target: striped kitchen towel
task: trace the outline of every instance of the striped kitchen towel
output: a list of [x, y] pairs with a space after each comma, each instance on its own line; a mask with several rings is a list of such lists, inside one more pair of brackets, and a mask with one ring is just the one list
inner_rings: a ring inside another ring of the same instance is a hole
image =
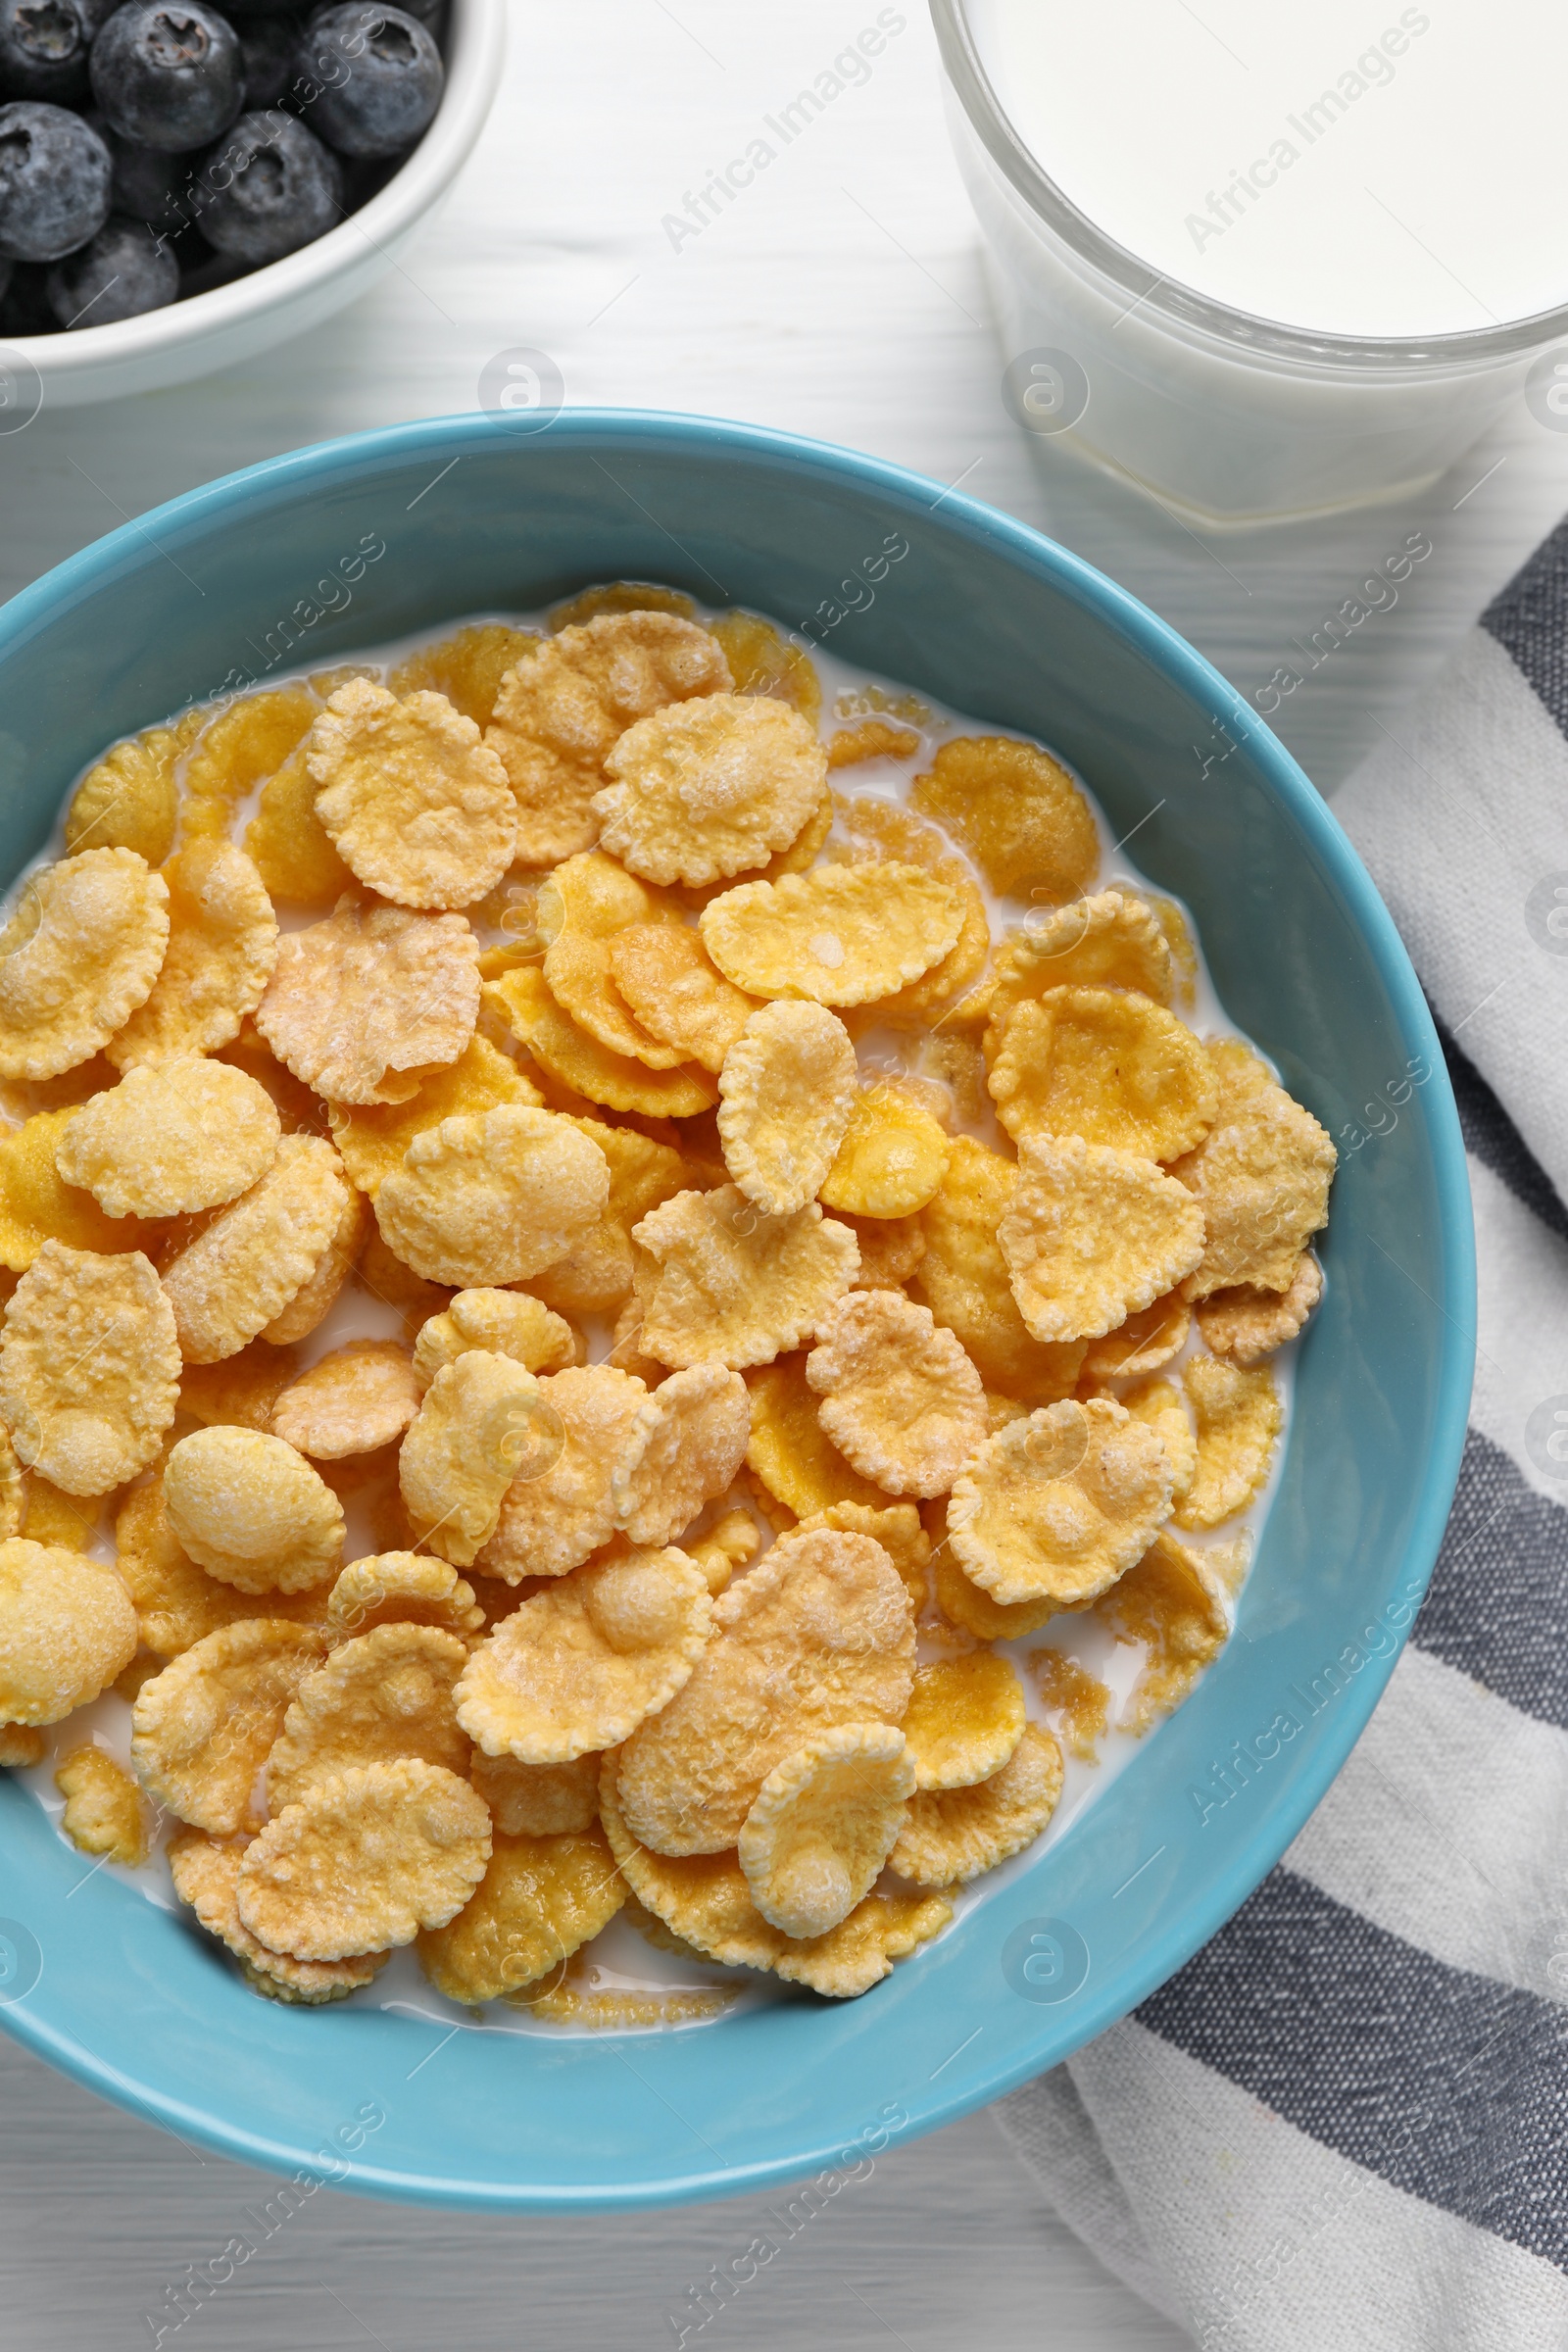
[[1397, 746], [1390, 739], [1335, 803], [1401, 929], [1443, 1030], [1469, 1155], [1479, 1259], [1478, 1366], [1462, 1473], [1433, 1584], [1386, 1695], [1335, 1787], [1280, 1864], [1215, 1938], [1131, 2017], [995, 2111], [1052, 2203], [1106, 2264], [1210, 2352], [1533, 2352], [1568, 2348], [1568, 522], [1489, 609]]

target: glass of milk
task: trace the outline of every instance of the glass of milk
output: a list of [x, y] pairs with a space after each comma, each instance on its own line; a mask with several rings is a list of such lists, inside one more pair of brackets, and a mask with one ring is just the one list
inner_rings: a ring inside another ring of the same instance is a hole
[[933, 0], [956, 154], [987, 240], [989, 269], [1009, 362], [1003, 394], [1022, 425], [1065, 441], [1201, 521], [1235, 523], [1318, 513], [1406, 491], [1440, 474], [1521, 390], [1548, 425], [1568, 430], [1568, 242], [1561, 200], [1561, 93], [1568, 84], [1568, 11], [1559, 0], [1314, 0], [1311, 9], [1247, 0]]

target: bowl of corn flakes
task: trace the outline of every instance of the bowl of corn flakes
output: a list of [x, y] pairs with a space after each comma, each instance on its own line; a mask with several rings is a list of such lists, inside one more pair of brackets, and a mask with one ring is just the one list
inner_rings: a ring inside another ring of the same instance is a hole
[[1456, 1474], [1470, 1382], [1473, 1278], [1463, 1150], [1435, 1034], [1403, 949], [1353, 852], [1290, 757], [1205, 662], [1132, 598], [1023, 525], [870, 459], [735, 425], [612, 413], [427, 421], [298, 453], [190, 495], [74, 558], [0, 613], [7, 819], [0, 974], [0, 2026], [99, 2091], [240, 2160], [390, 2197], [516, 2210], [612, 2208], [737, 2192], [858, 2161], [1016, 2086], [1129, 2011], [1217, 1929], [1287, 1847], [1364, 1727], [1425, 1589]]

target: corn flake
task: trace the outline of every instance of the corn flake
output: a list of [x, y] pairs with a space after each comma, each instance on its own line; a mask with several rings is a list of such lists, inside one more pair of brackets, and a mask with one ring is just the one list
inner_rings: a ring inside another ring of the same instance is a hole
[[1080, 1606], [1112, 1584], [1142, 1553], [1171, 1507], [1171, 1468], [1157, 1434], [1111, 1399], [1094, 1399], [1085, 1405], [1069, 1399], [1009, 1424], [986, 1442], [955, 1483], [947, 1526], [955, 1556], [964, 1573], [1004, 1605], [1051, 1597], [1060, 1606]]
[[868, 1219], [908, 1217], [925, 1207], [934, 1198], [947, 1171], [951, 1154], [950, 1140], [934, 1115], [906, 1089], [891, 1079], [861, 1090], [855, 1098], [836, 1156], [818, 1191], [825, 1206]]
[[22, 1462], [73, 1495], [98, 1495], [124, 1482], [152, 1462], [176, 1410], [180, 1361], [172, 1315], [150, 1261], [138, 1252], [109, 1256], [74, 1250], [46, 1241], [6, 1308], [0, 1336], [0, 1413]]
[[473, 1753], [471, 1782], [489, 1807], [496, 1830], [508, 1837], [549, 1838], [584, 1833], [597, 1825], [600, 1756], [591, 1752], [564, 1763], [548, 1765], [523, 1764], [511, 1755], [489, 1756], [480, 1748]]
[[648, 1030], [635, 1016], [612, 978], [612, 957], [614, 939], [628, 927], [675, 927], [679, 915], [612, 858], [596, 850], [579, 854], [559, 865], [538, 892], [538, 921], [546, 946], [543, 967], [545, 983], [561, 1008], [609, 1051], [659, 1070], [674, 1069], [685, 1057], [681, 1051]]
[[479, 1008], [478, 948], [466, 919], [460, 914], [429, 915], [343, 899], [328, 920], [283, 937], [275, 968], [256, 1014], [256, 1025], [281, 1061], [305, 1084], [335, 1101], [359, 1104], [407, 1102], [428, 1077], [458, 1060], [472, 1034]]
[[663, 1545], [690, 1524], [702, 1507], [728, 1491], [747, 1453], [752, 1415], [746, 1383], [734, 1372], [714, 1363], [701, 1363], [671, 1375], [637, 1408], [636, 1439], [616, 1464], [612, 1487], [617, 1528], [634, 1545]]
[[425, 1974], [445, 1997], [473, 2006], [513, 1993], [561, 1969], [573, 1952], [599, 1933], [621, 1907], [627, 1892], [597, 1821], [585, 1832], [552, 1836], [499, 1835], [482, 1883], [462, 1911], [446, 1927], [422, 1933], [417, 1941], [418, 1959]]
[[761, 865], [794, 842], [822, 798], [828, 763], [813, 729], [800, 714], [779, 701], [717, 693], [668, 706], [628, 727], [604, 760], [611, 783], [593, 798], [604, 847], [622, 858], [631, 872], [658, 884], [705, 885]]
[[416, 1395], [422, 1396], [439, 1372], [470, 1349], [480, 1349], [510, 1358], [531, 1373], [553, 1373], [577, 1361], [577, 1340], [569, 1324], [528, 1294], [493, 1288], [477, 1288], [457, 1292], [445, 1311], [428, 1319], [419, 1329], [413, 1355], [413, 1378]]
[[889, 1974], [894, 1962], [909, 1955], [941, 1931], [953, 1917], [952, 1904], [943, 1894], [876, 1891], [870, 1894], [836, 1928], [819, 1937], [790, 1942], [774, 1962], [774, 1971], [784, 1981], [803, 1984], [825, 1997], [856, 1998]]
[[1197, 1315], [1202, 1338], [1212, 1353], [1246, 1368], [1254, 1366], [1298, 1335], [1322, 1296], [1322, 1272], [1313, 1256], [1302, 1254], [1287, 1289], [1282, 1293], [1245, 1285], [1212, 1293], [1198, 1306]]
[[690, 1064], [657, 1071], [631, 1056], [613, 1052], [577, 1025], [556, 1003], [540, 970], [524, 966], [485, 985], [481, 1001], [527, 1049], [544, 1073], [588, 1102], [621, 1112], [635, 1112], [654, 1117], [691, 1117], [710, 1107], [717, 1090], [708, 1073]]
[[993, 890], [1001, 895], [1060, 904], [1086, 890], [1099, 865], [1100, 845], [1092, 811], [1077, 785], [1057, 761], [1034, 745], [997, 737], [958, 738], [940, 747], [927, 773], [916, 778], [909, 794], [912, 808], [940, 822], [973, 858]]
[[122, 1070], [176, 1054], [200, 1054], [230, 1043], [261, 1002], [278, 953], [278, 928], [270, 898], [253, 862], [244, 852], [225, 842], [199, 841], [176, 853], [164, 869], [170, 927], [167, 951], [153, 988], [105, 1048], [109, 1059]]
[[675, 615], [687, 620], [696, 620], [698, 611], [694, 600], [683, 592], [656, 583], [624, 580], [591, 585], [550, 608], [546, 617], [552, 634], [582, 625], [604, 614], [649, 612]]
[[132, 849], [103, 848], [87, 850], [28, 875], [0, 933], [0, 1078], [42, 1080], [71, 1069], [104, 1049], [154, 988], [170, 941], [169, 885]]
[[358, 1559], [342, 1571], [328, 1594], [325, 1616], [326, 1631], [335, 1642], [369, 1634], [385, 1624], [430, 1625], [464, 1637], [476, 1634], [484, 1625], [484, 1613], [471, 1588], [448, 1563], [407, 1550], [392, 1550]]
[[353, 1270], [370, 1223], [369, 1213], [362, 1197], [346, 1181], [341, 1186], [338, 1221], [311, 1273], [289, 1303], [264, 1327], [261, 1337], [274, 1347], [289, 1346], [317, 1330], [334, 1304]]
[[991, 1778], [1014, 1754], [1027, 1723], [1022, 1687], [1010, 1660], [986, 1649], [918, 1667], [903, 1728], [917, 1788], [943, 1790], [969, 1787]]
[[271, 900], [309, 906], [330, 906], [354, 887], [354, 879], [316, 811], [316, 787], [302, 743], [264, 784], [255, 815], [245, 829], [243, 845]]
[[42, 1761], [47, 1751], [47, 1743], [41, 1732], [27, 1725], [0, 1722], [0, 1769], [27, 1769]]
[[1327, 1222], [1329, 1190], [1338, 1160], [1334, 1146], [1318, 1122], [1270, 1078], [1260, 1059], [1237, 1040], [1218, 1040], [1206, 1048], [1219, 1086], [1219, 1104], [1212, 1127], [1201, 1146], [1171, 1170], [1201, 1203], [1208, 1235], [1202, 1259], [1185, 1286], [1186, 1297], [1199, 1301], [1223, 1289], [1246, 1285], [1275, 1292], [1288, 1290], [1306, 1243]]
[[386, 1243], [421, 1276], [460, 1288], [524, 1281], [566, 1253], [600, 1218], [609, 1199], [609, 1171], [603, 1152], [562, 1115], [521, 1105], [505, 1105], [479, 1116], [452, 1116], [414, 1135], [399, 1168], [382, 1178], [374, 1199], [376, 1221]]
[[1190, 1487], [1173, 1514], [1177, 1525], [1190, 1531], [1214, 1527], [1250, 1503], [1266, 1482], [1285, 1412], [1267, 1362], [1250, 1370], [1214, 1357], [1195, 1356], [1183, 1368], [1184, 1384], [1197, 1425], [1197, 1465]]
[[850, 1227], [859, 1246], [860, 1263], [852, 1288], [859, 1290], [897, 1289], [916, 1273], [926, 1253], [925, 1233], [918, 1214], [891, 1218], [859, 1217], [835, 1207], [835, 1216]]
[[426, 1077], [407, 1103], [354, 1106], [329, 1102], [326, 1107], [333, 1140], [353, 1184], [373, 1199], [383, 1178], [400, 1165], [415, 1136], [452, 1116], [478, 1116], [505, 1105], [543, 1106], [538, 1089], [518, 1071], [509, 1056], [480, 1035], [474, 1035], [452, 1064]]
[[881, 1497], [876, 1504], [848, 1500], [831, 1503], [821, 1510], [802, 1515], [796, 1532], [805, 1534], [822, 1527], [868, 1536], [882, 1545], [904, 1583], [916, 1619], [927, 1605], [931, 1544], [915, 1505], [907, 1502], [889, 1504]]
[[885, 1492], [852, 1466], [821, 1426], [818, 1400], [806, 1379], [806, 1356], [793, 1353], [749, 1374], [751, 1428], [745, 1458], [768, 1496], [802, 1521], [843, 1504], [857, 1503], [874, 1511], [886, 1502]]
[[726, 1588], [735, 1572], [749, 1564], [760, 1549], [761, 1536], [750, 1512], [738, 1507], [730, 1510], [702, 1535], [683, 1540], [682, 1548], [705, 1577], [710, 1596], [714, 1597]]
[[466, 1643], [453, 1634], [430, 1625], [395, 1621], [338, 1643], [327, 1659], [302, 1683], [268, 1761], [268, 1800], [273, 1815], [342, 1770], [413, 1756], [465, 1776], [469, 1766], [469, 1742], [458, 1725], [452, 1692], [470, 1655]]
[[[213, 1577], [186, 1554], [169, 1523], [161, 1477], [131, 1491], [114, 1523], [119, 1572], [134, 1605], [141, 1643], [158, 1661], [171, 1661], [213, 1633], [258, 1614], [257, 1599]], [[268, 1616], [298, 1620], [302, 1603], [271, 1594], [265, 1605]]]
[[785, 874], [779, 881], [744, 883], [710, 903], [700, 919], [701, 932], [713, 962], [734, 985], [760, 998], [805, 998], [827, 1005], [856, 1005], [886, 998], [941, 962], [954, 949], [963, 924], [963, 902], [956, 889], [907, 863], [871, 861], [850, 865], [823, 865], [806, 874]]
[[891, 1868], [918, 1885], [946, 1886], [977, 1878], [1031, 1843], [1048, 1825], [1062, 1791], [1063, 1764], [1059, 1746], [1051, 1732], [1027, 1723], [1009, 1759], [991, 1777], [971, 1787], [918, 1791], [909, 1801], [907, 1822], [890, 1857]]
[[718, 972], [696, 930], [662, 921], [637, 921], [617, 931], [609, 943], [609, 974], [640, 1029], [716, 1075], [757, 1004]]
[[1115, 888], [1072, 901], [1010, 941], [998, 956], [986, 1052], [994, 1055], [1006, 1023], [1019, 1004], [1042, 999], [1058, 988], [1123, 989], [1143, 994], [1161, 1006], [1170, 1006], [1175, 984], [1170, 948], [1148, 904]]
[[815, 1937], [838, 1926], [871, 1888], [904, 1825], [905, 1803], [916, 1784], [901, 1731], [876, 1722], [841, 1727], [810, 1741], [779, 1763], [763, 1783], [741, 1830], [737, 1857], [761, 1916], [793, 1938]]
[[962, 927], [951, 952], [925, 975], [876, 1004], [874, 1018], [880, 1025], [917, 1031], [953, 1015], [983, 970], [990, 953], [990, 930], [983, 899], [965, 862], [954, 854], [944, 835], [901, 806], [874, 797], [855, 798], [834, 795], [833, 809], [855, 859], [889, 858], [922, 869], [957, 892], [963, 907]]
[[1119, 1727], [1140, 1738], [1187, 1697], [1203, 1669], [1224, 1645], [1230, 1632], [1224, 1586], [1203, 1554], [1184, 1545], [1163, 1530], [1139, 1562], [1096, 1604], [1096, 1612], [1121, 1641], [1144, 1642], [1149, 1654], [1122, 1711]]
[[186, 762], [183, 837], [186, 842], [224, 840], [235, 808], [291, 755], [307, 733], [318, 706], [310, 686], [298, 682], [240, 699], [218, 710], [199, 735]]
[[769, 619], [735, 607], [719, 614], [709, 626], [727, 659], [736, 693], [770, 697], [794, 708], [815, 731], [821, 709], [821, 692], [817, 673], [805, 646], [788, 642]]
[[487, 1810], [467, 1782], [439, 1766], [407, 1757], [350, 1769], [316, 1787], [270, 1824], [247, 1849], [239, 1871], [237, 1906], [241, 1923], [265, 1944], [307, 1960], [331, 1961], [410, 1943], [420, 1930], [445, 1926], [462, 1909], [483, 1878], [492, 1843]]
[[459, 908], [493, 888], [509, 870], [517, 849], [517, 815], [503, 763], [480, 740], [480, 729], [441, 696], [421, 690], [403, 700], [363, 678], [340, 686], [312, 726], [306, 760], [318, 787], [316, 812], [341, 858], [360, 883], [400, 905], [419, 908]]
[[1083, 1376], [1096, 1381], [1148, 1375], [1163, 1366], [1179, 1353], [1188, 1339], [1192, 1312], [1178, 1293], [1172, 1292], [1130, 1314], [1113, 1331], [1090, 1342], [1083, 1361]]
[[157, 1218], [193, 1212], [226, 1203], [257, 1182], [274, 1157], [281, 1131], [277, 1112], [266, 1089], [239, 1069], [193, 1055], [182, 1055], [129, 1069], [120, 1084], [97, 1095], [67, 1118], [56, 1145], [56, 1165], [65, 1182], [89, 1191], [108, 1216]]
[[813, 1200], [835, 1162], [857, 1096], [857, 1064], [854, 1047], [842, 1022], [819, 1004], [784, 1001], [762, 1005], [751, 1015], [724, 1062], [719, 1081], [718, 1130], [729, 1174], [742, 1193], [769, 1215], [792, 1214]]
[[1013, 1297], [1032, 1335], [1041, 1342], [1102, 1337], [1180, 1282], [1198, 1263], [1203, 1252], [1204, 1214], [1189, 1191], [1154, 1161], [1072, 1136], [1056, 1138], [1038, 1132], [1021, 1145], [1018, 1180], [1010, 1206], [996, 1231], [1009, 1272]]
[[920, 737], [915, 731], [879, 718], [866, 718], [851, 726], [838, 728], [827, 740], [826, 749], [829, 767], [833, 770], [882, 758], [898, 760], [910, 759], [920, 747]]
[[319, 1138], [285, 1136], [270, 1168], [253, 1188], [223, 1209], [163, 1269], [163, 1287], [173, 1311], [180, 1348], [187, 1363], [214, 1363], [234, 1354], [277, 1318], [315, 1274], [343, 1218], [349, 1191], [337, 1153]]
[[136, 1245], [137, 1227], [105, 1215], [88, 1194], [63, 1182], [55, 1159], [59, 1142], [74, 1112], [64, 1109], [35, 1113], [19, 1128], [0, 1137], [0, 1263], [18, 1274], [30, 1266], [45, 1242], [52, 1239], [69, 1247], [109, 1254]]
[[619, 1803], [633, 1837], [663, 1853], [711, 1853], [733, 1845], [762, 1785], [777, 1763], [822, 1734], [852, 1723], [899, 1724], [907, 1706], [913, 1669], [913, 1619], [906, 1591], [882, 1546], [865, 1536], [824, 1529], [783, 1537], [761, 1562], [712, 1603], [713, 1634], [684, 1688], [626, 1742], [619, 1761]]
[[858, 1253], [852, 1233], [826, 1218], [814, 1201], [787, 1215], [770, 1216], [751, 1203], [735, 1185], [726, 1185], [709, 1193], [683, 1192], [639, 1221], [632, 1238], [654, 1262], [643, 1302], [642, 1347], [656, 1358], [678, 1368], [709, 1359], [737, 1370], [767, 1362], [801, 1343], [854, 1277]]
[[564, 1441], [556, 1459], [531, 1479], [515, 1476], [503, 1496], [496, 1531], [480, 1556], [480, 1567], [514, 1586], [528, 1576], [562, 1576], [588, 1559], [615, 1531], [615, 1481], [634, 1460], [644, 1442], [641, 1409], [648, 1396], [642, 1381], [606, 1364], [564, 1370], [538, 1383], [545, 1405], [560, 1424]]
[[998, 1227], [1012, 1207], [1018, 1179], [1017, 1167], [974, 1139], [961, 1135], [950, 1139], [948, 1170], [920, 1218], [927, 1247], [917, 1271], [917, 1288], [938, 1323], [953, 1331], [987, 1383], [1030, 1405], [1052, 1403], [1073, 1393], [1085, 1353], [1080, 1343], [1041, 1343], [1027, 1331], [1010, 1287], [1008, 1268], [998, 1241]]
[[401, 698], [419, 691], [431, 691], [443, 697], [465, 716], [483, 728], [491, 722], [501, 685], [507, 671], [531, 653], [540, 640], [537, 633], [497, 622], [467, 624], [438, 643], [416, 649], [393, 670], [387, 682], [392, 692]]
[[135, 852], [153, 868], [162, 864], [172, 849], [177, 809], [176, 761], [206, 720], [207, 712], [199, 709], [185, 712], [170, 725], [151, 728], [115, 746], [90, 769], [73, 796], [65, 820], [65, 844], [71, 856], [95, 847], [126, 848]]
[[1074, 987], [1053, 990], [1015, 1004], [1004, 1028], [988, 1081], [1002, 1125], [1020, 1143], [1035, 1137], [1073, 1135], [1146, 1158], [1169, 1162], [1196, 1148], [1206, 1133], [1218, 1102], [1205, 1051], [1189, 1029], [1151, 1000], [1136, 993]]
[[409, 1349], [393, 1341], [363, 1340], [351, 1342], [320, 1359], [277, 1396], [270, 1421], [270, 1432], [309, 1457], [331, 1460], [367, 1453], [400, 1439], [418, 1410], [421, 1392], [416, 1381]]
[[836, 1302], [817, 1323], [818, 1344], [807, 1358], [806, 1381], [820, 1397], [820, 1426], [853, 1466], [885, 1492], [928, 1496], [945, 1493], [988, 1433], [981, 1378], [951, 1332], [936, 1327], [930, 1311], [894, 1291], [852, 1292]]
[[592, 803], [606, 781], [604, 760], [628, 727], [670, 703], [728, 690], [732, 680], [722, 653], [708, 632], [692, 620], [667, 612], [640, 609], [621, 612], [604, 612], [527, 649], [502, 679], [485, 743], [503, 761], [519, 813], [516, 855], [528, 864], [549, 865], [592, 847], [600, 831]]
[[[1099, 1743], [1107, 1727], [1111, 1702], [1111, 1690], [1065, 1652], [1049, 1645], [1028, 1654], [1026, 1661], [1044, 1704], [1054, 1719], [1054, 1729], [1070, 1754], [1086, 1762], [1098, 1761]], [[1113, 1587], [1107, 1601], [1112, 1600], [1118, 1589]]]
[[35, 1726], [52, 1723], [98, 1696], [131, 1659], [137, 1647], [135, 1611], [122, 1583], [111, 1568], [68, 1549], [13, 1537], [0, 1544], [0, 1722]]
[[131, 1868], [146, 1861], [149, 1846], [148, 1826], [140, 1788], [123, 1767], [105, 1750], [89, 1743], [75, 1747], [63, 1760], [54, 1774], [55, 1786], [67, 1799], [60, 1825], [76, 1849]]
[[211, 1574], [244, 1593], [296, 1592], [320, 1584], [336, 1573], [343, 1545], [344, 1516], [337, 1496], [299, 1452], [279, 1439], [254, 1431], [220, 1427], [195, 1432], [173, 1446], [164, 1470], [165, 1502], [172, 1532], [184, 1550]]
[[418, 1542], [459, 1567], [469, 1566], [495, 1532], [503, 1497], [515, 1477], [537, 1477], [557, 1459], [564, 1444], [564, 1426], [538, 1380], [511, 1357], [472, 1348], [439, 1371], [424, 1396], [404, 1439], [399, 1457], [399, 1486]]
[[191, 1645], [142, 1688], [132, 1711], [131, 1764], [145, 1790], [180, 1819], [220, 1838], [259, 1825], [253, 1806], [254, 1786], [299, 1688], [323, 1657], [326, 1643], [320, 1632], [280, 1619], [253, 1617], [214, 1631]]
[[172, 1839], [167, 1852], [177, 1898], [193, 1910], [201, 1926], [226, 1945], [240, 1961], [247, 1982], [263, 1994], [293, 2004], [317, 2006], [339, 2000], [372, 1982], [389, 1955], [383, 1951], [331, 1963], [307, 1962], [264, 1946], [240, 1922], [237, 1907], [238, 1878], [246, 1846], [238, 1841], [218, 1841], [199, 1830], [184, 1829]]

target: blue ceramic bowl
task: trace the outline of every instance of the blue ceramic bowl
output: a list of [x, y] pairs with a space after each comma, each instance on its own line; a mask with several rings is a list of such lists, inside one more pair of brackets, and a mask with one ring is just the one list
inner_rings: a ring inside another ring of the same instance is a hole
[[[1317, 1804], [1373, 1709], [1431, 1570], [1457, 1469], [1473, 1363], [1473, 1241], [1461, 1142], [1430, 1017], [1393, 924], [1346, 839], [1292, 759], [1209, 665], [1131, 597], [1031, 530], [918, 477], [843, 451], [710, 420], [609, 414], [425, 421], [300, 452], [185, 496], [84, 551], [0, 612], [0, 863], [7, 878], [43, 841], [67, 781], [109, 740], [269, 665], [320, 662], [481, 609], [531, 608], [607, 576], [656, 577], [794, 620], [822, 612], [894, 531], [911, 551], [830, 637], [833, 650], [983, 717], [1043, 736], [1075, 762], [1151, 875], [1192, 904], [1222, 1000], [1334, 1135], [1420, 1056], [1434, 1071], [1389, 1134], [1343, 1157], [1325, 1248], [1329, 1295], [1302, 1347], [1289, 1452], [1232, 1642], [1193, 1696], [1060, 1841], [863, 1999], [841, 2004], [792, 2000], [696, 2031], [618, 2040], [456, 2034], [376, 2010], [291, 2011], [255, 1999], [221, 1957], [106, 1873], [89, 1879], [24, 1790], [0, 1788], [0, 2020], [32, 2049], [107, 2096], [236, 2158], [387, 2196], [508, 2210], [620, 2208], [770, 2186], [958, 2116], [1060, 2060], [1162, 1983], [1242, 1902]], [[1241, 1740], [1251, 1758], [1228, 1802], [1216, 1772]]]

